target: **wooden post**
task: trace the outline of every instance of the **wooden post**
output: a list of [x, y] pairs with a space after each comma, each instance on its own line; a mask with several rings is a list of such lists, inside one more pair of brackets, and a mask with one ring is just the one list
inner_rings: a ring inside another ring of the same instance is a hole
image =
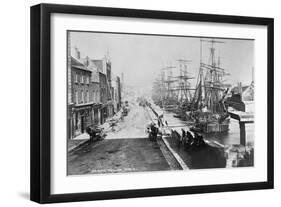
[[246, 146], [246, 135], [245, 126], [245, 122], [239, 122], [240, 130], [240, 143], [241, 145]]

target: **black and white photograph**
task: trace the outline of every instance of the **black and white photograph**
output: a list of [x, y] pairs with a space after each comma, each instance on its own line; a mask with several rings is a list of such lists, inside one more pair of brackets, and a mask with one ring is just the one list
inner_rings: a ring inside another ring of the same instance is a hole
[[[274, 18], [247, 15], [251, 9], [246, 9], [244, 15], [236, 15], [230, 12], [198, 12], [188, 9], [180, 11], [169, 8], [162, 10], [160, 6], [143, 8], [117, 7], [113, 5], [99, 6], [52, 4], [40, 4], [30, 7], [30, 41], [30, 118], [30, 200], [40, 203], [48, 203], [168, 196], [225, 192], [274, 189]], [[251, 204], [258, 196], [240, 192], [238, 202], [249, 200]], [[197, 196], [190, 196], [187, 204], [200, 206]], [[230, 196], [221, 203], [232, 206], [236, 204]], [[206, 202], [210, 203], [209, 198], [213, 198], [215, 203], [219, 201], [217, 193], [215, 197], [206, 195]], [[148, 198], [148, 203], [139, 205], [152, 205]], [[161, 198], [166, 204], [167, 199]], [[173, 201], [169, 205], [175, 205]]]
[[114, 173], [127, 173], [165, 171], [210, 170], [220, 168], [249, 168], [255, 166], [255, 86], [255, 40], [223, 37], [185, 36], [154, 34], [116, 33], [110, 32], [67, 30], [67, 37], [67, 145], [67, 175], [103, 174]]

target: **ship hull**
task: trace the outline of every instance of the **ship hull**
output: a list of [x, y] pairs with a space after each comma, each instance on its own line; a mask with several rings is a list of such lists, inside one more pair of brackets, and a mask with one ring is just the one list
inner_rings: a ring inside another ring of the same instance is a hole
[[227, 132], [229, 129], [229, 125], [228, 123], [224, 124], [216, 123], [210, 123], [206, 124], [206, 126], [204, 132], [207, 133], [212, 133], [223, 132]]
[[229, 120], [226, 120], [221, 123], [217, 122], [206, 122], [196, 123], [194, 129], [195, 131], [199, 131], [205, 133], [219, 133], [228, 132], [229, 130]]

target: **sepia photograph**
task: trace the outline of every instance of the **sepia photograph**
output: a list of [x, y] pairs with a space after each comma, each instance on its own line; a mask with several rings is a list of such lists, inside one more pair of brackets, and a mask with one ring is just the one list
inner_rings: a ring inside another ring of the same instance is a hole
[[255, 132], [255, 90], [254, 86], [255, 62], [255, 39], [249, 39], [185, 36], [153, 34], [118, 33], [94, 31], [83, 31], [67, 30], [67, 137], [67, 176], [73, 175], [146, 172], [165, 171], [200, 170], [205, 169], [254, 167]]

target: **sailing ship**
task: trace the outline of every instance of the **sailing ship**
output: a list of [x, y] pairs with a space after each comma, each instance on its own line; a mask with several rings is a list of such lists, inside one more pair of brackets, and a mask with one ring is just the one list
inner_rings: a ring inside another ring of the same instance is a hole
[[[224, 102], [229, 92], [227, 85], [223, 83], [223, 77], [230, 74], [225, 72], [225, 69], [220, 66], [220, 56], [216, 57], [215, 49], [214, 45], [217, 43], [224, 43], [224, 42], [213, 40], [204, 40], [200, 39], [200, 66], [198, 76], [196, 89], [193, 98], [191, 111], [187, 112], [188, 118], [194, 122], [193, 129], [199, 131], [206, 133], [219, 132], [226, 132], [229, 130], [229, 126], [230, 118], [227, 110], [224, 104]], [[209, 61], [208, 63], [204, 63], [202, 59], [202, 44], [204, 41], [211, 44], [210, 50]]]
[[188, 73], [187, 63], [188, 64], [192, 61], [190, 60], [182, 59], [178, 59], [180, 75], [173, 77], [176, 79], [177, 83], [176, 87], [173, 89], [177, 92], [177, 96], [179, 101], [177, 108], [175, 117], [182, 118], [180, 119], [186, 120], [186, 111], [190, 111], [192, 104], [192, 103], [194, 88], [191, 87], [190, 80], [195, 78]]
[[163, 93], [161, 99], [161, 105], [163, 109], [163, 110], [173, 112], [177, 109], [178, 101], [177, 95], [176, 94], [174, 90], [174, 85], [176, 80], [174, 79], [173, 74], [173, 69], [177, 67], [174, 66], [169, 66], [162, 68], [161, 79], [163, 89]]
[[[154, 83], [153, 92], [154, 95], [152, 97], [153, 101], [158, 105], [164, 110], [170, 112], [174, 112], [177, 117], [181, 118], [185, 118], [185, 111], [190, 108], [192, 101], [192, 95], [190, 91], [191, 89], [189, 80], [194, 78], [188, 74], [187, 68], [187, 64], [192, 61], [184, 59], [178, 59], [178, 67], [174, 66], [169, 66], [162, 68], [160, 80], [156, 80]], [[178, 69], [178, 75], [174, 75], [173, 70]]]

